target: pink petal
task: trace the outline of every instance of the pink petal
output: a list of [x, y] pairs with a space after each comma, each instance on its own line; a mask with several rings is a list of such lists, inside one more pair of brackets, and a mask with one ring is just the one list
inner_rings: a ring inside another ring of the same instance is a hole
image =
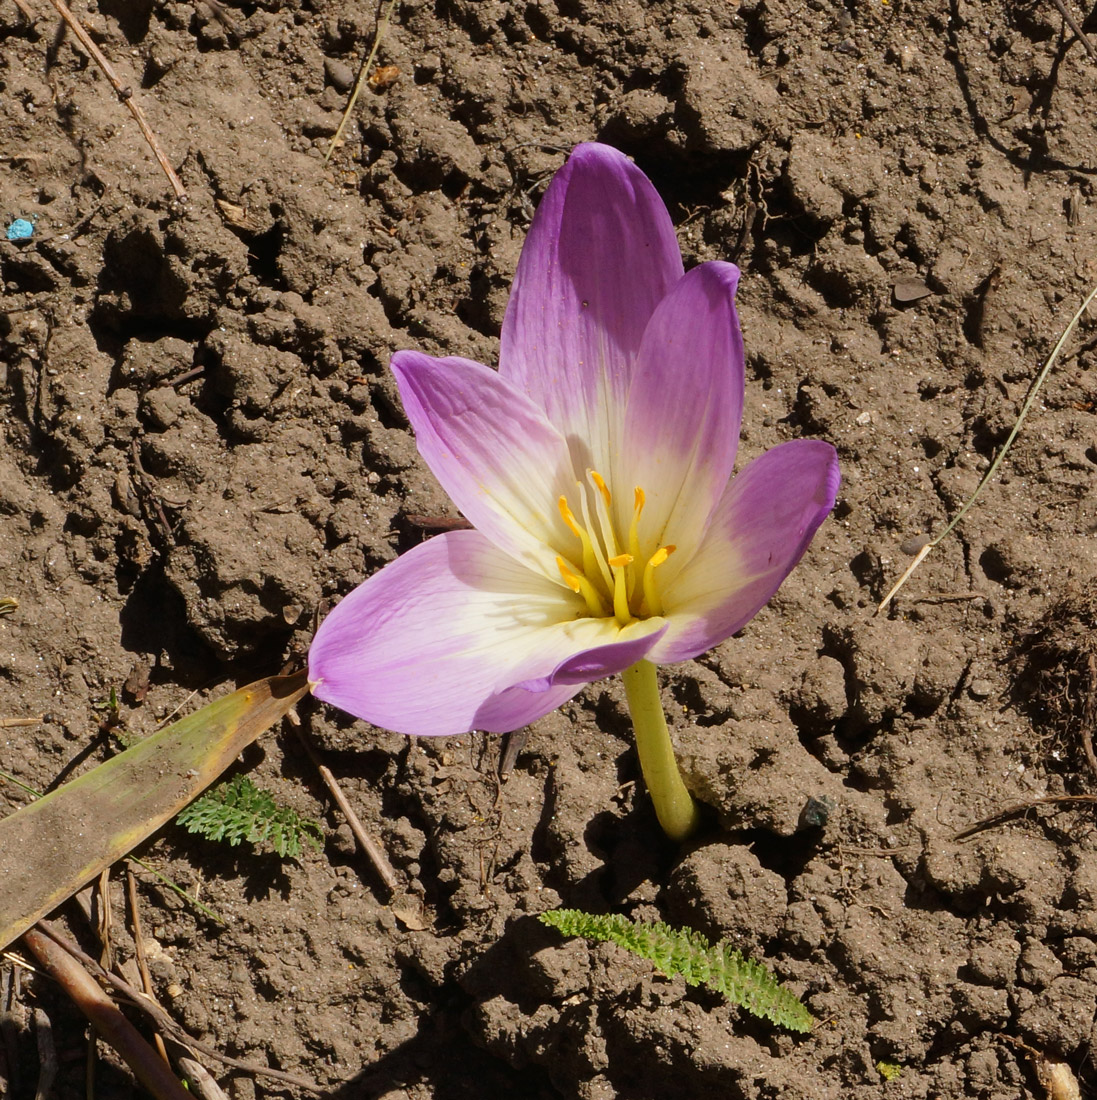
[[543, 195], [521, 255], [501, 332], [500, 373], [537, 403], [573, 446], [578, 470], [590, 465], [604, 472], [621, 428], [621, 414], [644, 329], [656, 306], [682, 276], [682, 263], [670, 216], [650, 181], [622, 153], [598, 143], [578, 145]]
[[[474, 530], [442, 534], [402, 556], [350, 593], [321, 624], [309, 651], [309, 675], [317, 697], [373, 724], [411, 735], [461, 734], [477, 728], [499, 733], [518, 728], [551, 711], [578, 691], [580, 684], [617, 670], [646, 652], [667, 627], [663, 619], [619, 630], [614, 620], [581, 618], [581, 600], [518, 563]], [[593, 650], [582, 680], [575, 676], [575, 664]]]
[[[634, 623], [617, 633], [620, 641], [595, 646], [559, 663], [546, 675], [528, 679], [501, 693], [480, 709], [477, 715], [477, 727], [492, 732], [507, 732], [521, 727], [549, 712], [577, 693], [582, 686], [621, 672], [647, 655], [668, 628], [664, 619]], [[586, 620], [591, 634], [613, 632], [612, 621], [601, 620], [597, 626], [594, 620]]]
[[737, 450], [744, 395], [744, 356], [734, 299], [740, 271], [730, 263], [706, 263], [688, 272], [658, 306], [643, 336], [627, 406], [625, 430], [613, 483], [618, 495], [618, 521], [626, 530], [633, 506], [632, 487], [643, 488], [646, 499], [639, 526], [640, 544], [645, 560], [661, 545], [674, 544], [678, 550], [660, 569], [660, 580], [667, 586], [697, 547], [731, 476]]
[[672, 625], [648, 657], [662, 664], [689, 659], [720, 643], [740, 629], [765, 605], [801, 558], [815, 532], [832, 509], [840, 482], [835, 448], [819, 440], [796, 440], [779, 445], [753, 461], [729, 484], [698, 551], [663, 594], [665, 613]]
[[573, 539], [555, 506], [559, 496], [573, 488], [574, 476], [566, 442], [535, 405], [487, 366], [455, 357], [436, 359], [411, 350], [394, 354], [391, 365], [420, 452], [451, 499], [475, 527], [501, 549], [562, 586], [552, 547], [570, 547]]

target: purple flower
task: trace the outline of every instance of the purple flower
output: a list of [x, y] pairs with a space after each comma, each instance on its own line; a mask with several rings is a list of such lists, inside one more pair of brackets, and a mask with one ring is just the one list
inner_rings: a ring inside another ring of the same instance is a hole
[[685, 274], [670, 217], [649, 180], [618, 151], [595, 143], [577, 147], [542, 199], [521, 256], [502, 328], [499, 371], [459, 358], [400, 351], [391, 364], [423, 458], [474, 529], [438, 535], [390, 564], [347, 596], [323, 622], [309, 652], [309, 674], [317, 697], [379, 726], [418, 736], [514, 730], [553, 710], [590, 682], [623, 671], [641, 660], [664, 664], [691, 659], [737, 632], [768, 601], [799, 559], [834, 502], [839, 480], [835, 451], [822, 441], [789, 441], [760, 456], [732, 480], [744, 395], [744, 358], [734, 298], [739, 272], [731, 263], [707, 262]]

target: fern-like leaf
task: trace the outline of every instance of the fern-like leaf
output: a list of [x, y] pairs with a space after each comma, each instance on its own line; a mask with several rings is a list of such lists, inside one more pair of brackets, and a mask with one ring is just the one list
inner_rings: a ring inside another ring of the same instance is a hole
[[318, 849], [322, 842], [323, 832], [318, 822], [300, 816], [291, 808], [278, 804], [269, 792], [256, 786], [247, 776], [240, 775], [206, 792], [177, 815], [176, 822], [191, 832], [215, 841], [223, 841], [233, 846], [245, 841], [257, 844], [268, 843], [281, 858], [296, 858], [301, 854], [303, 840]]
[[734, 1003], [757, 1016], [794, 1031], [809, 1032], [815, 1021], [802, 1002], [790, 991], [782, 986], [764, 965], [744, 955], [724, 940], [713, 946], [701, 933], [688, 929], [678, 929], [661, 922], [634, 922], [619, 914], [597, 915], [569, 909], [556, 909], [540, 914], [540, 921], [565, 935], [580, 936], [598, 942], [611, 942], [651, 961], [660, 972], [669, 977], [679, 974], [691, 985], [705, 985], [723, 994]]

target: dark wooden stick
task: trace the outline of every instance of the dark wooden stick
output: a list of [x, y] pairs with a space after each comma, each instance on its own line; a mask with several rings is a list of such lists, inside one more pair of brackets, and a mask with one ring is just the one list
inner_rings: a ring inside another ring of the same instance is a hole
[[112, 1046], [127, 1063], [144, 1086], [159, 1100], [191, 1100], [191, 1096], [158, 1055], [116, 1005], [71, 954], [36, 926], [23, 934], [23, 942], [89, 1020], [102, 1038]]
[[1089, 54], [1092, 59], [1097, 60], [1097, 50], [1084, 31], [1068, 9], [1064, 0], [1051, 0], [1054, 4], [1072, 31], [1077, 37]]
[[326, 1091], [307, 1079], [228, 1056], [210, 1045], [192, 1037], [154, 1001], [147, 997], [113, 972], [103, 970], [95, 960], [46, 921], [40, 921], [36, 927], [52, 940], [57, 946], [83, 965], [100, 980], [110, 985], [129, 1000], [134, 1006], [144, 1012], [166, 1033], [183, 1043], [228, 1065], [256, 1076], [267, 1077], [310, 1092], [319, 1093]]

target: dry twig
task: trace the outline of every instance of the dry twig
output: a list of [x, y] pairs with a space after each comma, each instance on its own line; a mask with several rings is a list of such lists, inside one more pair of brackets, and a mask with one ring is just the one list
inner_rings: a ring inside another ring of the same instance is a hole
[[168, 179], [177, 201], [185, 202], [187, 198], [186, 190], [173, 168], [140, 107], [134, 99], [132, 89], [121, 81], [105, 56], [63, 0], [49, 0], [83, 47], [99, 66], [121, 100], [128, 108], [155, 157]]
[[376, 55], [381, 41], [388, 27], [396, 0], [389, 0], [377, 28], [370, 51], [360, 68], [346, 109], [324, 159], [324, 166], [328, 164], [341, 139], [355, 106], [363, 85], [366, 81], [370, 68]]
[[39, 1064], [39, 1073], [35, 1100], [48, 1100], [52, 1092], [53, 1084], [57, 1074], [56, 1048], [53, 1040], [51, 1023], [47, 1014], [40, 1008], [36, 1008], [34, 1014]]
[[27, 22], [33, 26], [36, 20], [34, 14], [27, 5], [24, 0], [13, 0], [16, 6]]
[[1097, 805], [1097, 795], [1070, 795], [1048, 796], [1010, 805], [954, 834], [952, 838], [954, 842], [970, 838], [978, 833], [1005, 823], [1034, 809], [1046, 805], [1055, 806], [1059, 808], [1068, 808], [1072, 805]]
[[368, 834], [339, 784], [329, 769], [322, 763], [299, 726], [296, 731], [302, 744], [332, 796], [343, 813], [359, 846], [369, 859], [388, 890], [392, 893], [396, 893], [398, 888], [398, 879], [381, 846]]
[[1097, 285], [1086, 297], [1058, 339], [1052, 351], [1032, 384], [1012, 429], [1001, 449], [971, 496], [941, 534], [932, 539], [922, 547], [877, 607], [875, 613], [880, 615], [929, 553], [946, 538], [959, 523], [974, 504], [984, 488], [994, 476], [1017, 436], [1042, 387], [1068, 339], [1097, 296]]
[[[141, 978], [143, 991], [151, 1000], [155, 1000], [150, 974], [147, 961], [136, 886], [136, 877], [128, 866], [126, 870], [127, 894], [131, 917], [136, 959]], [[168, 1061], [167, 1053], [162, 1036], [158, 1032], [153, 1038], [158, 1051], [165, 1061]]]
[[1051, 0], [1054, 4], [1072, 31], [1084, 47], [1092, 59], [1097, 60], [1097, 50], [1080, 25], [1066, 6], [1065, 0]]

